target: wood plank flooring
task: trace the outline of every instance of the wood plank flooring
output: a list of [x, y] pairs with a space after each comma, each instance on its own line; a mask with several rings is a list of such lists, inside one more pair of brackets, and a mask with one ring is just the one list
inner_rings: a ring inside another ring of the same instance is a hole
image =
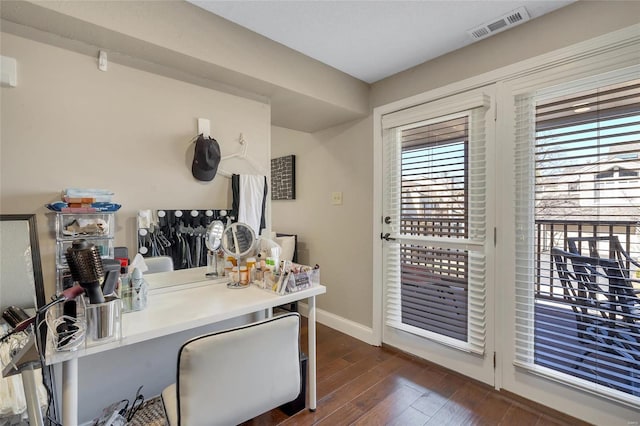
[[[516, 425], [520, 426], [587, 425], [582, 422], [533, 403], [512, 399], [488, 386], [393, 349], [375, 347], [317, 323], [317, 409], [314, 413], [306, 409], [290, 417], [279, 410], [273, 410], [245, 423], [246, 426], [265, 425], [295, 426], [300, 425], [396, 425], [401, 426], [424, 425]], [[303, 351], [307, 350], [306, 320], [303, 319], [302, 341]]]

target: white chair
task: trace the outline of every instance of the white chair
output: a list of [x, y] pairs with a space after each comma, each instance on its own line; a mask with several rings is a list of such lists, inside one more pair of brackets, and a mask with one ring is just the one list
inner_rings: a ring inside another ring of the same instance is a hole
[[295, 399], [301, 391], [300, 360], [300, 316], [296, 313], [289, 313], [237, 328], [196, 337], [186, 342], [179, 351], [178, 360], [177, 382], [166, 388], [161, 394], [169, 424], [190, 426], [235, 425], [241, 423]]
[[148, 257], [144, 259], [145, 264], [147, 265], [148, 269], [144, 274], [151, 274], [161, 272], [168, 272], [174, 270], [173, 259], [169, 256], [155, 256], [153, 257]]

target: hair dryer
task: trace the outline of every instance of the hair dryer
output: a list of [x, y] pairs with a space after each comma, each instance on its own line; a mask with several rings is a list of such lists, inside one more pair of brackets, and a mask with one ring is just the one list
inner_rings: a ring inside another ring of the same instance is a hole
[[85, 291], [89, 298], [91, 304], [105, 303], [105, 299], [101, 287], [104, 277], [104, 266], [98, 250], [94, 245], [83, 239], [73, 241], [72, 246], [67, 249], [66, 258], [73, 278]]

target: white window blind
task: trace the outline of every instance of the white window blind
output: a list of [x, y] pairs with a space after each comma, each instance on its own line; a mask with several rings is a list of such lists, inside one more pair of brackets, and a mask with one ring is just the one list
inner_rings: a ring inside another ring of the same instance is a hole
[[455, 102], [440, 101], [383, 116], [383, 137], [386, 181], [384, 209], [392, 224], [394, 242], [387, 243], [385, 251], [385, 275], [386, 325], [471, 352], [483, 353], [485, 336], [485, 287], [486, 265], [484, 242], [486, 235], [486, 176], [485, 118], [488, 99], [482, 95]]
[[535, 371], [566, 383], [636, 405], [640, 402], [640, 201], [640, 80], [627, 79], [623, 81], [592, 81], [522, 95], [515, 97], [516, 255], [516, 365]]

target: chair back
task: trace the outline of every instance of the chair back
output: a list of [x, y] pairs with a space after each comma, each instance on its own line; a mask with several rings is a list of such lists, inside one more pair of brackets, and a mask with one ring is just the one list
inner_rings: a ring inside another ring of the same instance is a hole
[[300, 316], [295, 312], [241, 327], [196, 337], [186, 342], [179, 351], [177, 379], [177, 397], [179, 425], [236, 425], [295, 399], [301, 391], [299, 335], [300, 331]]
[[[578, 237], [566, 238], [569, 252], [581, 255], [582, 243], [586, 243], [589, 251], [589, 257], [596, 258], [602, 258], [616, 261], [615, 267], [617, 275], [626, 279], [630, 279], [631, 275], [631, 269], [632, 265], [640, 269], [640, 262], [634, 260], [624, 248], [617, 235], [608, 235], [604, 236]], [[600, 255], [601, 251], [606, 251], [605, 256]], [[626, 246], [630, 246], [629, 241]], [[602, 248], [598, 246], [602, 243]]]
[[[640, 263], [633, 259], [626, 251], [616, 235], [608, 235], [604, 236], [578, 237], [567, 238], [568, 250], [573, 254], [580, 255], [583, 242], [587, 245], [592, 263], [601, 267], [608, 280], [609, 288], [609, 299], [627, 322], [637, 314], [640, 307], [638, 296], [639, 290], [634, 287], [633, 283], [639, 284], [640, 280], [636, 279], [631, 269], [633, 267], [640, 268]], [[640, 320], [639, 317], [633, 321]]]
[[144, 259], [146, 266], [147, 264], [148, 269], [144, 274], [151, 274], [161, 272], [169, 272], [174, 270], [174, 266], [172, 258], [169, 256], [156, 256], [152, 257], [148, 257]]
[[584, 256], [552, 247], [551, 252], [552, 262], [563, 288], [565, 301], [570, 304], [580, 322], [592, 322], [598, 316], [606, 321], [609, 331], [620, 327], [620, 321], [629, 324], [632, 330], [637, 332], [640, 319], [639, 311], [640, 301], [630, 281], [623, 272], [619, 261], [612, 259], [604, 259], [596, 257]]
[[592, 325], [599, 315], [598, 307], [600, 302], [599, 297], [603, 292], [599, 290], [598, 284], [595, 276], [589, 268], [591, 266], [581, 256], [552, 247], [551, 252], [552, 264], [559, 278], [563, 291], [563, 297], [565, 302], [569, 305], [576, 315], [578, 330], [581, 338], [583, 332]]

